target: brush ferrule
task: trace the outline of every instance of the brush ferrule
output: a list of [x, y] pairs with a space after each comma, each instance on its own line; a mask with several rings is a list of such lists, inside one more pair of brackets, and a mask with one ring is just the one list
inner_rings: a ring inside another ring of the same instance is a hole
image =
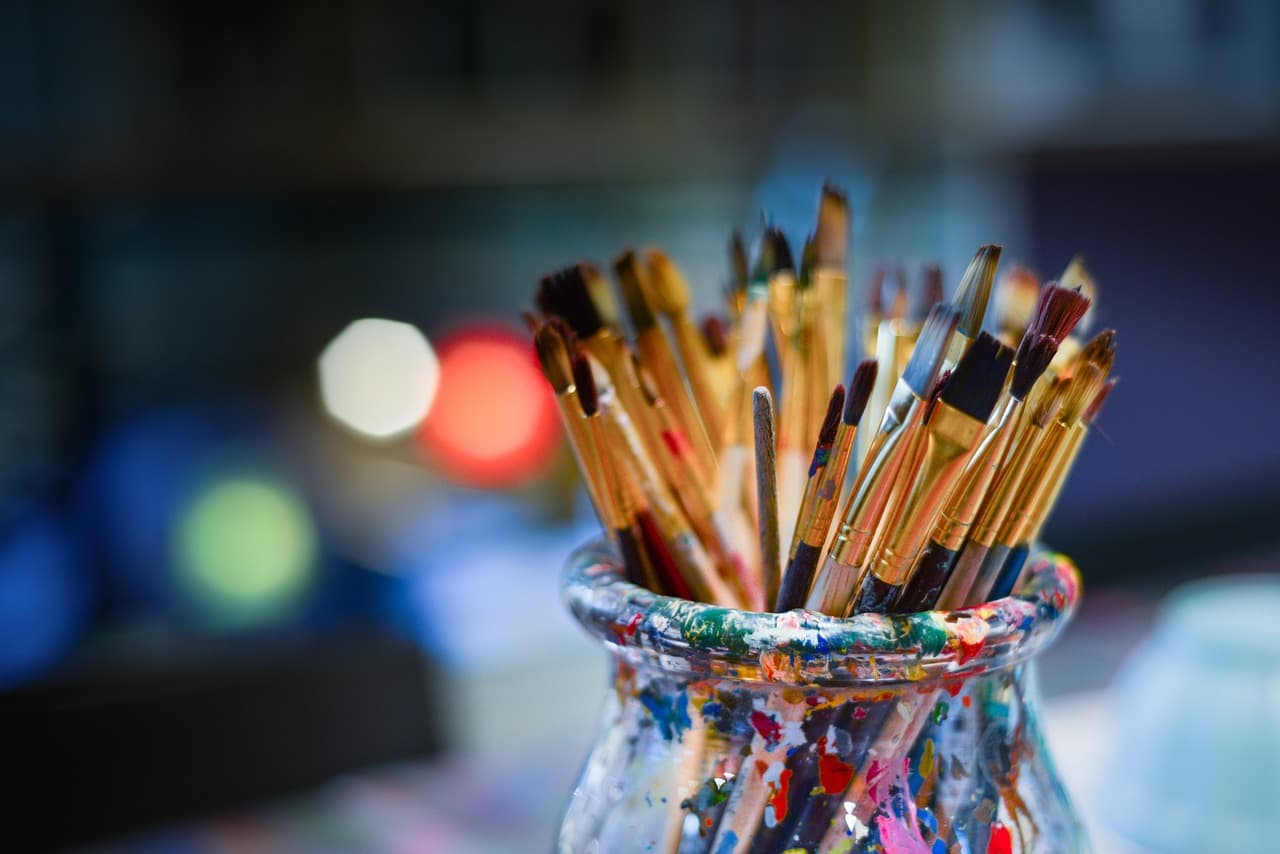
[[1018, 491], [1025, 480], [1035, 457], [1035, 451], [1040, 445], [1045, 430], [1032, 423], [1027, 425], [1026, 432], [1019, 440], [1007, 464], [1003, 467], [992, 493], [984, 505], [969, 539], [987, 548], [993, 544], [1007, 519]]
[[954, 551], [959, 549], [978, 514], [1012, 439], [1021, 409], [1021, 402], [1010, 397], [1009, 405], [1005, 407], [995, 425], [980, 442], [958, 479], [940, 513], [932, 538], [946, 549]]

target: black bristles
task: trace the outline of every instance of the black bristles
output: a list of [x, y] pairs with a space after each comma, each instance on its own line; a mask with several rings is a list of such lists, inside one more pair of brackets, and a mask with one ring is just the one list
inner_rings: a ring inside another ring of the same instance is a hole
[[842, 421], [849, 426], [856, 426], [861, 418], [875, 384], [878, 372], [878, 361], [871, 357], [860, 362], [849, 384], [845, 399], [845, 403], [842, 415]]
[[1071, 332], [1090, 307], [1091, 300], [1077, 288], [1065, 288], [1055, 283], [1050, 283], [1041, 291], [1032, 324], [1029, 328], [1029, 334], [1051, 336], [1058, 346]]
[[1011, 396], [1019, 400], [1025, 400], [1034, 385], [1043, 374], [1058, 351], [1058, 343], [1050, 335], [1035, 335], [1029, 331], [1021, 340], [1015, 358], [1015, 363], [1010, 388]]
[[573, 378], [577, 393], [584, 415], [592, 417], [598, 410], [598, 394], [589, 359], [585, 353], [580, 351], [572, 356], [571, 362]]
[[901, 378], [917, 397], [923, 399], [933, 384], [960, 319], [960, 310], [952, 305], [938, 304], [931, 309]]
[[986, 422], [995, 406], [1004, 387], [1014, 355], [1012, 349], [984, 331], [974, 340], [956, 366], [949, 381], [942, 393], [943, 402], [980, 421]]
[[767, 255], [768, 259], [768, 274], [772, 275], [784, 271], [794, 271], [795, 268], [791, 251], [788, 241], [783, 232], [778, 227], [770, 226], [765, 230], [762, 242], [762, 254], [761, 263], [763, 264]]
[[577, 337], [583, 339], [589, 339], [602, 328], [604, 323], [591, 297], [581, 269], [576, 265], [554, 272], [541, 280], [538, 296], [538, 305], [544, 313], [559, 315], [565, 319]]
[[816, 243], [813, 235], [808, 235], [805, 240], [802, 250], [800, 270], [797, 283], [803, 288], [808, 288], [812, 283], [812, 275], [819, 262]]
[[845, 387], [837, 383], [830, 398], [827, 410], [818, 435], [817, 444], [821, 446], [830, 446], [833, 442], [836, 431], [841, 419], [841, 414], [846, 398]]
[[953, 302], [961, 312], [959, 327], [959, 333], [972, 340], [981, 330], [991, 290], [1002, 249], [999, 245], [989, 244], [980, 247], [968, 266], [956, 291]]
[[922, 419], [924, 424], [928, 424], [931, 419], [936, 407], [953, 375], [954, 371], [945, 371], [935, 382], [925, 401], [925, 407], [924, 414]]
[[730, 257], [731, 284], [734, 289], [740, 291], [745, 290], [749, 281], [750, 273], [747, 249], [741, 233], [736, 230], [731, 235], [729, 251]]

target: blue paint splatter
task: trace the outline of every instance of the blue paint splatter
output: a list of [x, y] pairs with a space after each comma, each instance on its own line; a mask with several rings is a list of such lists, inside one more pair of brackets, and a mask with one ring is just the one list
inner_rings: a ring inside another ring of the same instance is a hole
[[716, 849], [715, 854], [731, 854], [738, 842], [738, 838], [735, 832], [730, 829], [722, 839], [720, 844]]
[[642, 703], [648, 709], [664, 740], [681, 739], [684, 731], [692, 725], [688, 712], [688, 696], [682, 690], [670, 704], [666, 697], [656, 691], [645, 690], [638, 696]]

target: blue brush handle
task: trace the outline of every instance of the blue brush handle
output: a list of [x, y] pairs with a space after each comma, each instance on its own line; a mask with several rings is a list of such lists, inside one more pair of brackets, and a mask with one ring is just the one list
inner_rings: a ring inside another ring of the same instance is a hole
[[774, 608], [775, 612], [783, 612], [804, 606], [822, 551], [822, 546], [814, 547], [802, 541], [797, 546], [795, 553], [783, 576]]
[[992, 590], [990, 598], [994, 599], [1003, 598], [1011, 594], [1016, 585], [1028, 556], [1030, 547], [1026, 542], [1017, 546], [1010, 551], [999, 576]]

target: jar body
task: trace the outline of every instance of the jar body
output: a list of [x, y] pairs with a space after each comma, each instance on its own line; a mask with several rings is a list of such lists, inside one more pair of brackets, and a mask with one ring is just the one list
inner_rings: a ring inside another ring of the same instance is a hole
[[1056, 555], [1031, 562], [1027, 583], [1013, 596], [970, 609], [892, 616], [867, 613], [843, 620], [802, 610], [777, 615], [743, 612], [654, 595], [623, 582], [606, 554], [579, 554], [566, 573], [565, 598], [577, 617], [610, 651], [613, 675], [598, 734], [563, 818], [557, 847], [563, 852], [788, 852], [884, 852], [1001, 854], [1088, 851], [1087, 840], [1046, 750], [1038, 720], [1034, 657], [1060, 632], [1078, 600], [1078, 574]]
[[574, 791], [560, 831], [559, 850], [577, 852], [675, 851], [719, 853], [723, 851], [1064, 852], [1086, 850], [1083, 834], [1045, 748], [1038, 725], [1032, 662], [945, 683], [936, 681], [860, 689], [745, 682], [731, 677], [694, 678], [649, 664], [634, 665], [615, 654], [614, 679], [597, 740]]

